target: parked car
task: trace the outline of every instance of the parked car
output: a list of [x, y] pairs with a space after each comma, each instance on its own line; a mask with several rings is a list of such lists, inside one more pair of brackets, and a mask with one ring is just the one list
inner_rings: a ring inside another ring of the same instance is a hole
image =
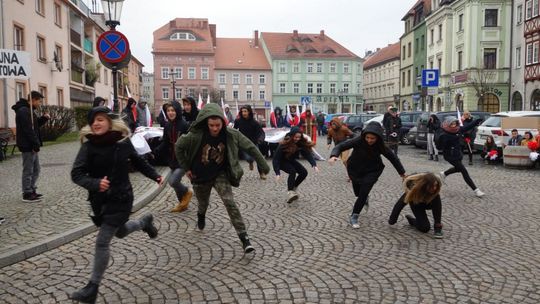
[[407, 136], [407, 140], [411, 145], [415, 145], [417, 132], [417, 127], [415, 126], [411, 128], [410, 128], [406, 136]]
[[326, 127], [329, 127], [329, 124], [333, 117], [339, 117], [343, 122], [345, 118], [349, 116], [354, 115], [354, 113], [333, 113], [331, 114], [326, 114], [325, 121], [324, 123]]
[[[501, 129], [502, 117], [540, 117], [540, 111], [510, 111], [508, 112], [501, 112], [494, 114], [482, 123], [478, 128], [476, 137], [474, 143], [474, 150], [481, 151], [487, 137], [487, 136], [492, 135], [498, 148], [502, 148], [502, 143], [506, 144], [511, 136], [511, 132], [512, 128]], [[518, 128], [518, 133], [523, 136], [525, 131], [530, 131], [535, 137], [538, 132], [537, 130], [538, 126], [531, 125], [530, 128]]]
[[[432, 113], [426, 112], [419, 117], [419, 119], [417, 122], [417, 133], [415, 141], [415, 145], [418, 147], [425, 148], [427, 147], [427, 125], [429, 117]], [[476, 119], [480, 118], [484, 120], [484, 122], [487, 119], [493, 114], [489, 112], [475, 111], [470, 111], [472, 119]], [[442, 112], [437, 112], [435, 113], [441, 122], [442, 123], [446, 117], [452, 116], [457, 117], [456, 111], [444, 111]]]
[[401, 117], [402, 126], [400, 130], [400, 142], [403, 144], [407, 145], [412, 144], [409, 140], [408, 136], [407, 135], [411, 128], [416, 126], [418, 120], [422, 114], [426, 113], [428, 112], [416, 111], [412, 111], [410, 112], [401, 112], [399, 115], [400, 119]]
[[377, 114], [359, 113], [361, 114], [357, 114], [349, 116], [345, 118], [344, 122], [350, 130], [356, 133], [358, 133], [362, 131], [365, 122], [372, 118], [376, 117], [377, 116], [382, 116], [382, 114]]

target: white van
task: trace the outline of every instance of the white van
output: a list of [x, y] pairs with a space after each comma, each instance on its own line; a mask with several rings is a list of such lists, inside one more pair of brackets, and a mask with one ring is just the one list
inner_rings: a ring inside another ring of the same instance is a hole
[[[511, 129], [501, 129], [501, 122], [503, 117], [540, 117], [540, 111], [511, 111], [507, 112], [500, 112], [492, 115], [478, 127], [474, 144], [474, 149], [481, 152], [486, 139], [489, 135], [493, 136], [495, 142], [497, 147], [501, 148], [503, 143], [506, 144], [511, 136]], [[523, 136], [525, 131], [529, 131], [533, 134], [533, 138], [538, 133], [537, 126], [531, 126], [531, 129], [518, 129], [518, 133]]]

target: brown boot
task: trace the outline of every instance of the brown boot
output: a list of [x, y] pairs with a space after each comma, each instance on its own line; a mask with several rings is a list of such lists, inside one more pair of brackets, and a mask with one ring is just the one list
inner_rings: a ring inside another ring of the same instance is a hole
[[183, 196], [176, 206], [170, 211], [173, 212], [182, 212], [186, 210], [187, 209], [193, 194], [194, 193], [190, 190], [188, 190]]

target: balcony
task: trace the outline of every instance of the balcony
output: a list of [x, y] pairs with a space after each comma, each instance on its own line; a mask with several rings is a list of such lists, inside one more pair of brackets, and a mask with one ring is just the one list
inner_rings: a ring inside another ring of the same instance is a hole
[[90, 14], [90, 10], [82, 0], [70, 0], [73, 4], [77, 6], [85, 15], [85, 16], [89, 16]]
[[93, 45], [92, 41], [86, 38], [85, 38], [83, 42], [84, 43], [83, 46], [84, 51], [90, 54], [93, 54]]
[[76, 31], [72, 29], [70, 29], [70, 39], [72, 43], [80, 47], [81, 47], [81, 34]]

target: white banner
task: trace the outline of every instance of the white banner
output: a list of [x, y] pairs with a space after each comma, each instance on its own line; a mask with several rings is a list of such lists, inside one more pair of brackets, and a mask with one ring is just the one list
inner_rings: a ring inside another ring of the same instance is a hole
[[30, 53], [28, 52], [19, 51], [7, 49], [0, 49], [0, 78], [28, 79], [31, 75], [30, 58]]

